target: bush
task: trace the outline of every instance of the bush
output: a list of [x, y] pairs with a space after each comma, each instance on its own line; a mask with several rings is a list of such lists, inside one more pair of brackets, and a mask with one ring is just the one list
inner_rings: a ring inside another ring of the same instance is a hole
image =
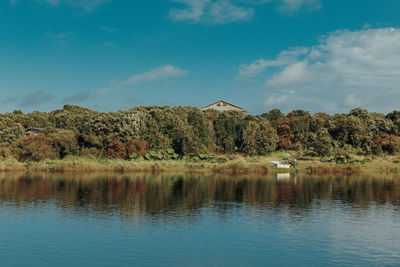
[[59, 129], [58, 129], [48, 134], [48, 140], [51, 145], [53, 150], [57, 156], [57, 157], [62, 159], [63, 158], [69, 155], [77, 155], [79, 149], [77, 136], [75, 132], [71, 130]]
[[169, 149], [165, 150], [153, 150], [149, 152], [144, 155], [144, 159], [149, 160], [175, 160], [179, 159], [179, 155], [172, 149]]
[[[146, 153], [147, 149], [146, 150], [147, 144], [147, 142], [143, 140], [141, 140], [137, 141], [132, 139], [128, 141], [125, 146], [126, 152], [128, 156], [128, 157], [132, 159], [133, 157], [138, 158], [136, 157], [142, 156]], [[136, 156], [133, 156], [134, 155]]]
[[333, 141], [327, 129], [323, 128], [320, 128], [315, 135], [312, 136], [310, 143], [311, 143], [310, 147], [312, 151], [313, 151], [319, 156], [327, 156], [331, 155], [333, 147], [332, 144]]
[[51, 142], [46, 138], [44, 134], [39, 134], [37, 135], [32, 135], [24, 137], [20, 139], [13, 144], [12, 148], [13, 153], [18, 160], [24, 161], [26, 160], [39, 161], [43, 160], [47, 158], [55, 158], [55, 155], [52, 150]]
[[107, 149], [107, 155], [112, 158], [119, 158], [123, 159], [127, 158], [127, 155], [125, 145], [120, 141], [116, 139], [114, 139], [109, 145]]

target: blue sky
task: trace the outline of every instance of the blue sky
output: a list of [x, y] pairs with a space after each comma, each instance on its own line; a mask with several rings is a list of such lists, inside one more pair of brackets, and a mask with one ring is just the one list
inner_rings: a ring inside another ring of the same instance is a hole
[[295, 109], [304, 109], [313, 112], [346, 112], [355, 107], [361, 106], [371, 111], [388, 112], [400, 107], [400, 1], [396, 0], [151, 0], [144, 1], [117, 0], [2, 0], [0, 6], [0, 112], [9, 112], [18, 109], [28, 112], [35, 110], [48, 111], [61, 108], [66, 102], [102, 111], [114, 111], [140, 105], [190, 105], [200, 107], [220, 99], [224, 99], [247, 108], [250, 113], [261, 113], [277, 107], [285, 112]]

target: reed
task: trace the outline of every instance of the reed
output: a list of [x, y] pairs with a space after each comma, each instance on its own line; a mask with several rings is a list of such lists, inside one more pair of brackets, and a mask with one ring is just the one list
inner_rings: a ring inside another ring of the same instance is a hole
[[[197, 173], [240, 174], [253, 174], [262, 175], [273, 172], [280, 172], [281, 170], [274, 167], [269, 160], [288, 160], [288, 157], [295, 158], [289, 155], [279, 155], [275, 154], [269, 157], [246, 157], [238, 155], [232, 156], [232, 160], [224, 163], [220, 163], [205, 161], [193, 162], [181, 160], [170, 160], [148, 161], [144, 160], [130, 161], [118, 159], [99, 159], [79, 157], [68, 157], [61, 160], [45, 160], [38, 162], [21, 162], [12, 158], [8, 158], [0, 160], [0, 172], [23, 171], [48, 172], [59, 173], [75, 173], [79, 172], [90, 173], [108, 172], [111, 173], [127, 173], [131, 172], [154, 173], [174, 172]], [[302, 172], [310, 174], [337, 175], [346, 175], [364, 173], [400, 173], [400, 157], [386, 157], [384, 158], [374, 158], [355, 163], [340, 164], [333, 162], [322, 162], [316, 158], [307, 160], [298, 160], [298, 172]], [[286, 169], [282, 171], [295, 171]]]

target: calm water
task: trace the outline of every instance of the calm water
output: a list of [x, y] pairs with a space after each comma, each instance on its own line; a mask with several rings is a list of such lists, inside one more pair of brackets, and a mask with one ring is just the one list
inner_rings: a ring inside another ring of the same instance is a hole
[[296, 177], [231, 177], [167, 176], [81, 176], [72, 177], [45, 174], [32, 175], [2, 174], [0, 178], [0, 266], [268, 266], [400, 266], [400, 177]]

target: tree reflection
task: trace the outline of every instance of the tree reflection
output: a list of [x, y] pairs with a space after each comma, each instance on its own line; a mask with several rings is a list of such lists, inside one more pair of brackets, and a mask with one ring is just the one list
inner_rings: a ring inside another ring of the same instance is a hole
[[210, 207], [218, 205], [229, 209], [233, 205], [224, 205], [231, 203], [237, 203], [257, 206], [261, 208], [276, 209], [280, 207], [302, 209], [308, 209], [318, 200], [336, 200], [350, 206], [367, 207], [372, 204], [398, 204], [400, 199], [400, 178], [392, 177], [321, 177], [301, 176], [296, 178], [292, 177], [282, 180], [275, 177], [240, 177], [179, 175], [169, 176], [150, 176], [144, 175], [128, 176], [96, 175], [68, 176], [52, 174], [3, 174], [0, 178], [0, 204], [10, 202], [23, 205], [39, 201], [52, 201], [64, 207], [76, 207], [89, 206], [95, 210], [118, 210], [132, 213], [161, 214], [171, 212], [197, 212], [203, 207]]

